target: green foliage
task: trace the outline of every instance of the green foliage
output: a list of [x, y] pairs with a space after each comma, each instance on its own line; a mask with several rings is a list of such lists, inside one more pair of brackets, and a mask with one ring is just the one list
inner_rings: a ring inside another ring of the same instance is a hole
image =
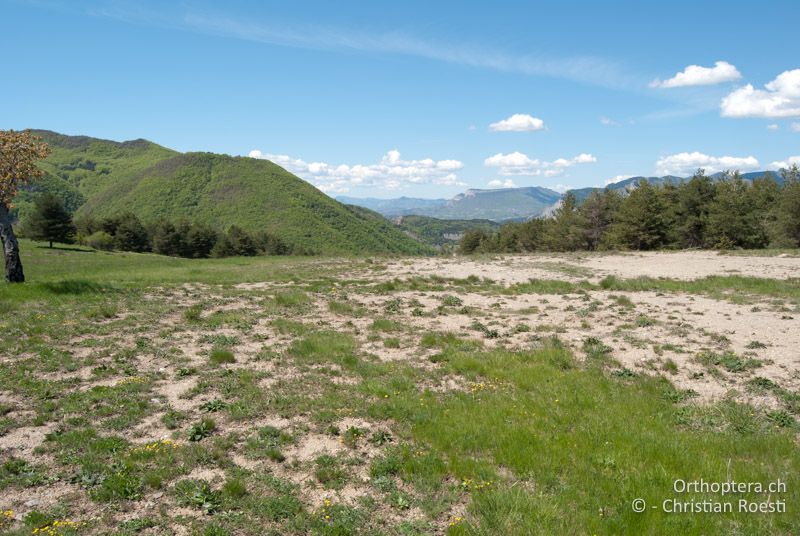
[[468, 230], [478, 229], [491, 233], [501, 227], [499, 223], [489, 220], [467, 220], [439, 219], [426, 216], [411, 215], [398, 218], [396, 225], [402, 230], [412, 234], [424, 243], [439, 247], [457, 243]]
[[35, 240], [49, 241], [51, 247], [54, 242], [68, 244], [73, 243], [76, 230], [69, 213], [65, 208], [62, 200], [49, 192], [38, 197], [35, 203], [33, 211], [27, 219], [24, 231], [25, 235]]
[[96, 231], [85, 239], [85, 243], [86, 245], [95, 249], [107, 251], [113, 250], [114, 246], [114, 237], [103, 231]]
[[651, 250], [669, 248], [735, 248], [800, 247], [800, 171], [784, 169], [782, 186], [771, 174], [751, 181], [742, 179], [738, 173], [726, 174], [718, 179], [710, 179], [700, 169], [689, 181], [652, 185], [647, 180], [639, 179], [625, 190], [594, 190], [580, 204], [571, 192], [567, 193], [551, 217], [542, 217], [522, 223], [507, 223], [495, 231], [479, 228], [467, 230], [460, 241], [459, 252], [463, 254], [498, 252], [551, 251], [566, 251], [608, 249]]
[[[429, 254], [434, 250], [410, 237], [379, 215], [366, 209], [343, 205], [270, 161], [208, 153], [178, 153], [144, 140], [136, 140], [122, 143], [85, 137], [66, 136], [46, 131], [33, 131], [51, 146], [52, 154], [40, 164], [46, 175], [41, 187], [60, 193], [66, 189], [75, 194], [76, 217], [100, 220], [121, 215], [133, 209], [146, 228], [162, 220], [199, 222], [219, 232], [235, 225], [249, 235], [257, 250], [267, 254], [350, 253], [367, 253]], [[164, 247], [177, 255], [175, 241], [165, 240]], [[28, 207], [33, 199], [25, 193], [24, 200]], [[207, 236], [196, 237], [196, 242], [206, 242]], [[204, 246], [199, 251], [211, 251]]]
[[189, 428], [187, 436], [189, 440], [195, 442], [200, 441], [210, 436], [216, 428], [216, 424], [215, 421], [209, 418], [203, 418]]

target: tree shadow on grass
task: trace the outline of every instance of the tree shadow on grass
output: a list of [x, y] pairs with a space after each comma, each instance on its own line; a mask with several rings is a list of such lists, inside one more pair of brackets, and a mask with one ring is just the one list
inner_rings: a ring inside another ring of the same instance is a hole
[[111, 292], [116, 289], [112, 287], [84, 280], [63, 280], [56, 282], [40, 283], [41, 287], [54, 294], [67, 295], [75, 295], [101, 293]]
[[52, 248], [46, 245], [37, 245], [36, 248], [39, 249], [58, 251], [83, 252], [81, 253], [97, 253], [97, 250], [71, 246], [58, 246], [54, 245]]

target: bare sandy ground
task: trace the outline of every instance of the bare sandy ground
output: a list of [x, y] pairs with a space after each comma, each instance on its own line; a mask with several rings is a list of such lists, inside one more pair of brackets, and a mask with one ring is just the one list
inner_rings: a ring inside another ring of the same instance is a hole
[[625, 254], [584, 253], [557, 255], [525, 255], [488, 257], [483, 259], [467, 260], [461, 257], [402, 260], [389, 262], [386, 274], [391, 277], [426, 276], [436, 275], [444, 277], [463, 278], [473, 275], [509, 284], [527, 281], [532, 278], [543, 279], [582, 279], [598, 280], [609, 275], [627, 278], [644, 276], [656, 278], [670, 278], [688, 280], [715, 275], [736, 275], [780, 279], [800, 277], [800, 256], [774, 256], [768, 257], [722, 254], [712, 251], [696, 251], [692, 252], [640, 252]]

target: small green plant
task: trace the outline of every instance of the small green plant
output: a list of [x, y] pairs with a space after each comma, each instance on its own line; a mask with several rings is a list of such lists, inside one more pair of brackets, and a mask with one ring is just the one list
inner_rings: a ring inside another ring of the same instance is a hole
[[388, 300], [384, 304], [384, 312], [391, 314], [398, 314], [401, 310], [402, 305], [402, 301], [398, 298], [393, 298]]
[[193, 508], [201, 510], [207, 514], [212, 514], [220, 510], [222, 505], [222, 498], [220, 492], [211, 489], [210, 484], [204, 480], [196, 480], [189, 479], [178, 482], [175, 486], [175, 494], [179, 505]]
[[247, 495], [248, 492], [245, 483], [241, 479], [231, 478], [226, 481], [221, 490], [223, 495], [232, 499], [237, 500]]
[[767, 419], [777, 426], [780, 427], [790, 427], [795, 425], [795, 418], [791, 414], [784, 410], [775, 410], [769, 411], [766, 415]]
[[315, 469], [314, 474], [316, 479], [327, 489], [341, 489], [347, 481], [347, 474], [341, 466], [339, 462], [335, 457], [328, 455], [321, 455], [315, 461]]
[[676, 362], [669, 357], [662, 365], [662, 370], [671, 374], [674, 375], [678, 373], [678, 366]]
[[391, 434], [387, 431], [382, 430], [378, 430], [373, 433], [369, 438], [369, 442], [374, 445], [379, 446], [392, 442], [393, 438]]
[[197, 374], [197, 369], [193, 367], [183, 367], [176, 370], [176, 378], [183, 378], [191, 376]]
[[597, 337], [589, 337], [584, 340], [583, 349], [589, 359], [593, 359], [602, 360], [608, 358], [612, 352], [612, 348], [604, 344]]
[[292, 441], [292, 436], [272, 426], [265, 426], [257, 430], [255, 435], [251, 436], [247, 441], [245, 445], [245, 450], [249, 456], [257, 458], [265, 457], [273, 461], [281, 463], [285, 461], [285, 457], [281, 451], [281, 447]]
[[708, 351], [702, 351], [697, 356], [698, 362], [707, 366], [720, 366], [729, 372], [734, 373], [739, 373], [762, 366], [763, 362], [757, 359], [740, 356], [731, 351], [726, 351], [722, 353], [716, 353]]
[[183, 313], [183, 318], [188, 322], [197, 322], [201, 320], [201, 316], [203, 308], [200, 304], [195, 304], [186, 309]]
[[648, 327], [657, 324], [655, 320], [649, 317], [644, 315], [636, 316], [635, 325], [640, 328], [644, 327]]
[[617, 305], [627, 309], [632, 309], [636, 307], [632, 300], [628, 297], [624, 295], [619, 295], [617, 296], [611, 296], [611, 299], [613, 299]]
[[342, 437], [344, 444], [351, 448], [356, 448], [359, 440], [365, 436], [366, 431], [359, 427], [354, 426], [350, 426], [344, 433]]
[[195, 442], [200, 441], [210, 436], [216, 428], [216, 424], [215, 421], [209, 418], [203, 418], [198, 422], [189, 428], [188, 435], [188, 440]]
[[384, 347], [393, 349], [397, 349], [401, 347], [401, 344], [400, 339], [396, 338], [388, 338], [383, 341], [384, 343]]
[[747, 349], [762, 349], [767, 348], [767, 345], [759, 341], [755, 340], [749, 342], [746, 346]]
[[162, 415], [161, 420], [167, 429], [172, 430], [179, 428], [181, 423], [187, 418], [185, 413], [170, 408]]
[[214, 399], [206, 402], [201, 405], [199, 409], [203, 412], [209, 413], [221, 411], [227, 407], [227, 404], [223, 401], [218, 399]]
[[223, 348], [212, 348], [209, 359], [213, 365], [218, 365], [234, 363], [236, 360], [234, 354], [230, 350]]
[[444, 295], [441, 300], [442, 305], [446, 307], [458, 307], [463, 305], [463, 300], [456, 296], [450, 295]]
[[625, 378], [629, 379], [634, 378], [637, 376], [636, 373], [627, 368], [623, 368], [621, 369], [615, 370], [610, 373], [612, 377]]

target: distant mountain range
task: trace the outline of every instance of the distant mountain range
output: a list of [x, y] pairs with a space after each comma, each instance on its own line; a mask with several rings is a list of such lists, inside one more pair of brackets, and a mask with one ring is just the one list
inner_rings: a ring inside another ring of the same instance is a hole
[[[350, 205], [361, 206], [377, 212], [390, 219], [400, 216], [417, 215], [446, 220], [470, 220], [479, 219], [500, 222], [530, 219], [550, 213], [562, 198], [563, 194], [548, 188], [535, 186], [531, 187], [492, 189], [471, 189], [450, 199], [425, 199], [405, 197], [390, 199], [337, 197], [338, 201]], [[652, 184], [677, 183], [689, 178], [669, 175], [658, 177], [633, 177], [609, 184], [605, 187], [614, 190], [628, 190], [637, 186], [639, 182], [645, 179]], [[741, 174], [742, 179], [750, 181], [767, 175], [782, 184], [782, 176], [776, 171], [758, 171]], [[580, 202], [586, 199], [592, 192], [604, 188], [588, 187], [570, 190]], [[725, 173], [717, 173], [709, 176], [717, 180], [724, 178]]]
[[389, 218], [408, 215], [417, 215], [450, 220], [458, 219], [463, 220], [481, 219], [494, 221], [523, 220], [540, 214], [562, 197], [560, 193], [544, 187], [524, 187], [520, 188], [486, 189], [470, 189], [450, 199], [417, 199], [405, 197], [396, 199], [363, 199], [348, 197], [336, 197], [340, 202], [369, 208]]

